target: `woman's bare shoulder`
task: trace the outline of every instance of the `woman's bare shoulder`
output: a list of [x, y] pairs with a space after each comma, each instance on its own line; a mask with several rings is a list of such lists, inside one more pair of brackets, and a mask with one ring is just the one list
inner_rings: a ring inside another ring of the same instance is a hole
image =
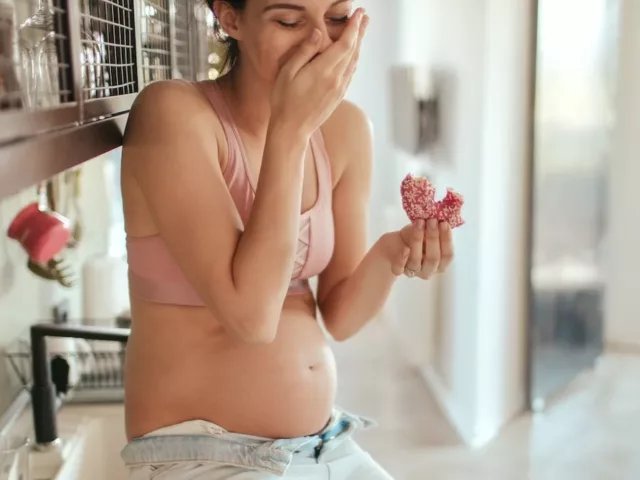
[[334, 185], [338, 182], [343, 173], [352, 162], [356, 162], [363, 166], [368, 166], [372, 160], [371, 156], [373, 133], [372, 124], [365, 112], [355, 104], [344, 99], [321, 129], [334, 174]]
[[[138, 95], [130, 111], [125, 134], [125, 144], [134, 137], [147, 137], [154, 138], [159, 141], [166, 140], [162, 135], [169, 134], [171, 139], [177, 132], [197, 134], [202, 127], [197, 127], [208, 118], [215, 118], [215, 114], [211, 108], [206, 98], [202, 93], [201, 87], [194, 83], [181, 80], [166, 80], [155, 82], [145, 87]], [[199, 124], [193, 121], [197, 118], [201, 119]]]
[[347, 124], [355, 124], [362, 127], [369, 128], [370, 122], [367, 115], [361, 107], [348, 100], [343, 100], [338, 106], [333, 113], [325, 123], [324, 127], [338, 126], [339, 125], [343, 127]]

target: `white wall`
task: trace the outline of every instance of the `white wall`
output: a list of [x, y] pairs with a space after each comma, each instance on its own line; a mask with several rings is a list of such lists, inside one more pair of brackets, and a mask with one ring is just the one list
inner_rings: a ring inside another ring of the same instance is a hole
[[394, 158], [394, 151], [389, 139], [390, 121], [387, 94], [389, 87], [386, 72], [397, 56], [397, 39], [398, 11], [393, 2], [377, 0], [362, 2], [370, 17], [370, 23], [365, 41], [362, 48], [357, 72], [349, 89], [348, 98], [365, 110], [373, 125], [374, 131], [374, 168], [372, 198], [370, 212], [370, 238], [373, 243], [386, 229], [382, 214], [385, 203], [399, 187], [388, 181], [395, 171]]
[[617, 126], [614, 136], [614, 149], [610, 174], [609, 237], [609, 262], [605, 332], [607, 344], [616, 347], [640, 349], [640, 302], [638, 274], [640, 267], [640, 200], [637, 187], [640, 176], [640, 4], [637, 0], [625, 0], [622, 5], [621, 24], [621, 44], [619, 58], [619, 76], [617, 98]]
[[471, 440], [473, 436], [478, 397], [477, 392], [477, 317], [480, 221], [480, 176], [482, 160], [482, 118], [484, 63], [484, 22], [485, 2], [477, 0], [458, 0], [454, 1], [426, 0], [420, 3], [407, 0], [403, 3], [406, 22], [401, 28], [404, 32], [403, 61], [424, 63], [447, 79], [443, 113], [447, 119], [449, 162], [430, 174], [438, 181], [438, 187], [450, 186], [464, 194], [466, 202], [463, 211], [466, 225], [455, 234], [456, 259], [446, 279], [442, 293], [444, 297], [439, 322], [438, 334], [432, 347], [436, 355], [429, 364], [420, 366], [427, 372], [427, 378], [450, 418], [464, 438]]
[[465, 195], [464, 213], [468, 224], [456, 234], [457, 261], [447, 282], [442, 334], [436, 341], [445, 344], [431, 368], [427, 367], [427, 376], [462, 436], [471, 444], [480, 444], [492, 437], [504, 423], [523, 409], [525, 400], [525, 344], [526, 232], [529, 112], [532, 9], [530, 1], [492, 0], [460, 0], [448, 2], [427, 1], [429, 23], [423, 27], [423, 42], [428, 45], [425, 60], [454, 81], [446, 104], [449, 109], [449, 125], [451, 169], [446, 175], [451, 183]]
[[[387, 90], [378, 91], [379, 84], [354, 83], [351, 96], [372, 116], [385, 157], [376, 155], [376, 170], [388, 180], [386, 185], [377, 184], [375, 213], [381, 200], [386, 207], [386, 229], [396, 228], [403, 219], [399, 198], [399, 181], [408, 170], [425, 169], [435, 178], [438, 187], [451, 186], [464, 194], [466, 201], [463, 211], [467, 224], [455, 234], [457, 257], [452, 270], [438, 283], [423, 284], [400, 280], [386, 310], [386, 317], [397, 332], [409, 359], [419, 366], [454, 424], [469, 443], [481, 443], [524, 407], [524, 346], [525, 236], [527, 181], [527, 142], [531, 9], [530, 0], [515, 2], [511, 0], [400, 0], [393, 2], [369, 0], [366, 5], [378, 27], [369, 31], [367, 42], [386, 46], [381, 55], [362, 57], [359, 77], [365, 70], [367, 83], [377, 76], [385, 81], [390, 65], [409, 63], [428, 65], [447, 83], [443, 84], [444, 158], [431, 157], [433, 168], [425, 164], [426, 158], [414, 158], [397, 151], [388, 159], [387, 152], [393, 150], [388, 136], [380, 140], [380, 129], [388, 129], [390, 119], [384, 119], [381, 97], [387, 97]], [[395, 35], [399, 38], [391, 59], [386, 59], [390, 48], [383, 40]], [[375, 19], [381, 13], [387, 17]]]
[[522, 411], [525, 404], [526, 339], [527, 323], [527, 245], [529, 189], [529, 135], [532, 113], [529, 102], [533, 85], [532, 76], [534, 12], [532, 1], [489, 0], [485, 13], [485, 72], [483, 118], [483, 159], [481, 172], [479, 277], [478, 282], [478, 370], [477, 389], [478, 399], [475, 424], [474, 438], [479, 444], [493, 436], [502, 425]]

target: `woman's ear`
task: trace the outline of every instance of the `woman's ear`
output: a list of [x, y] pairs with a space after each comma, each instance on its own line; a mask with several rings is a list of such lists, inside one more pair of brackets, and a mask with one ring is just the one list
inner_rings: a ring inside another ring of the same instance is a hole
[[214, 13], [225, 34], [237, 40], [241, 40], [240, 35], [239, 21], [240, 19], [240, 12], [223, 0], [221, 1], [215, 1], [213, 4]]

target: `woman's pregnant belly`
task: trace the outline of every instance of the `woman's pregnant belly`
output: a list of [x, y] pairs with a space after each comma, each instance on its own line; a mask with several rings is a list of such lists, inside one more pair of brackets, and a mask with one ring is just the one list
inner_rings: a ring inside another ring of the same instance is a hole
[[125, 374], [125, 403], [128, 437], [134, 438], [161, 427], [193, 419], [204, 419], [217, 424], [229, 431], [272, 438], [292, 438], [315, 433], [323, 428], [331, 416], [336, 390], [336, 369], [333, 355], [316, 320], [308, 297], [288, 298], [283, 312], [275, 341], [265, 345], [246, 344], [227, 335], [219, 324], [205, 309], [156, 305], [132, 301], [132, 334], [127, 348]]

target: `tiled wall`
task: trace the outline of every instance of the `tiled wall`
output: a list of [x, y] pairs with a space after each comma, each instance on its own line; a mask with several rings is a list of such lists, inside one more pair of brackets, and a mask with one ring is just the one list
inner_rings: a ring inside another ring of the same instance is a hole
[[68, 250], [65, 254], [66, 263], [71, 267], [77, 282], [71, 289], [66, 289], [50, 281], [43, 280], [31, 273], [27, 268], [27, 257], [19, 244], [6, 237], [6, 231], [15, 214], [25, 205], [36, 199], [36, 186], [27, 189], [13, 196], [0, 200], [0, 396], [0, 414], [9, 406], [21, 388], [20, 382], [6, 358], [7, 348], [14, 344], [19, 336], [28, 335], [28, 326], [34, 322], [50, 320], [52, 307], [63, 299], [69, 299], [71, 310], [71, 317], [80, 318], [82, 306], [80, 274], [83, 261], [89, 257], [106, 251], [110, 221], [109, 205], [114, 203], [119, 204], [106, 182], [105, 169], [110, 163], [118, 160], [119, 151], [115, 151], [84, 163], [83, 167], [80, 205], [83, 219], [83, 239], [77, 250]]

